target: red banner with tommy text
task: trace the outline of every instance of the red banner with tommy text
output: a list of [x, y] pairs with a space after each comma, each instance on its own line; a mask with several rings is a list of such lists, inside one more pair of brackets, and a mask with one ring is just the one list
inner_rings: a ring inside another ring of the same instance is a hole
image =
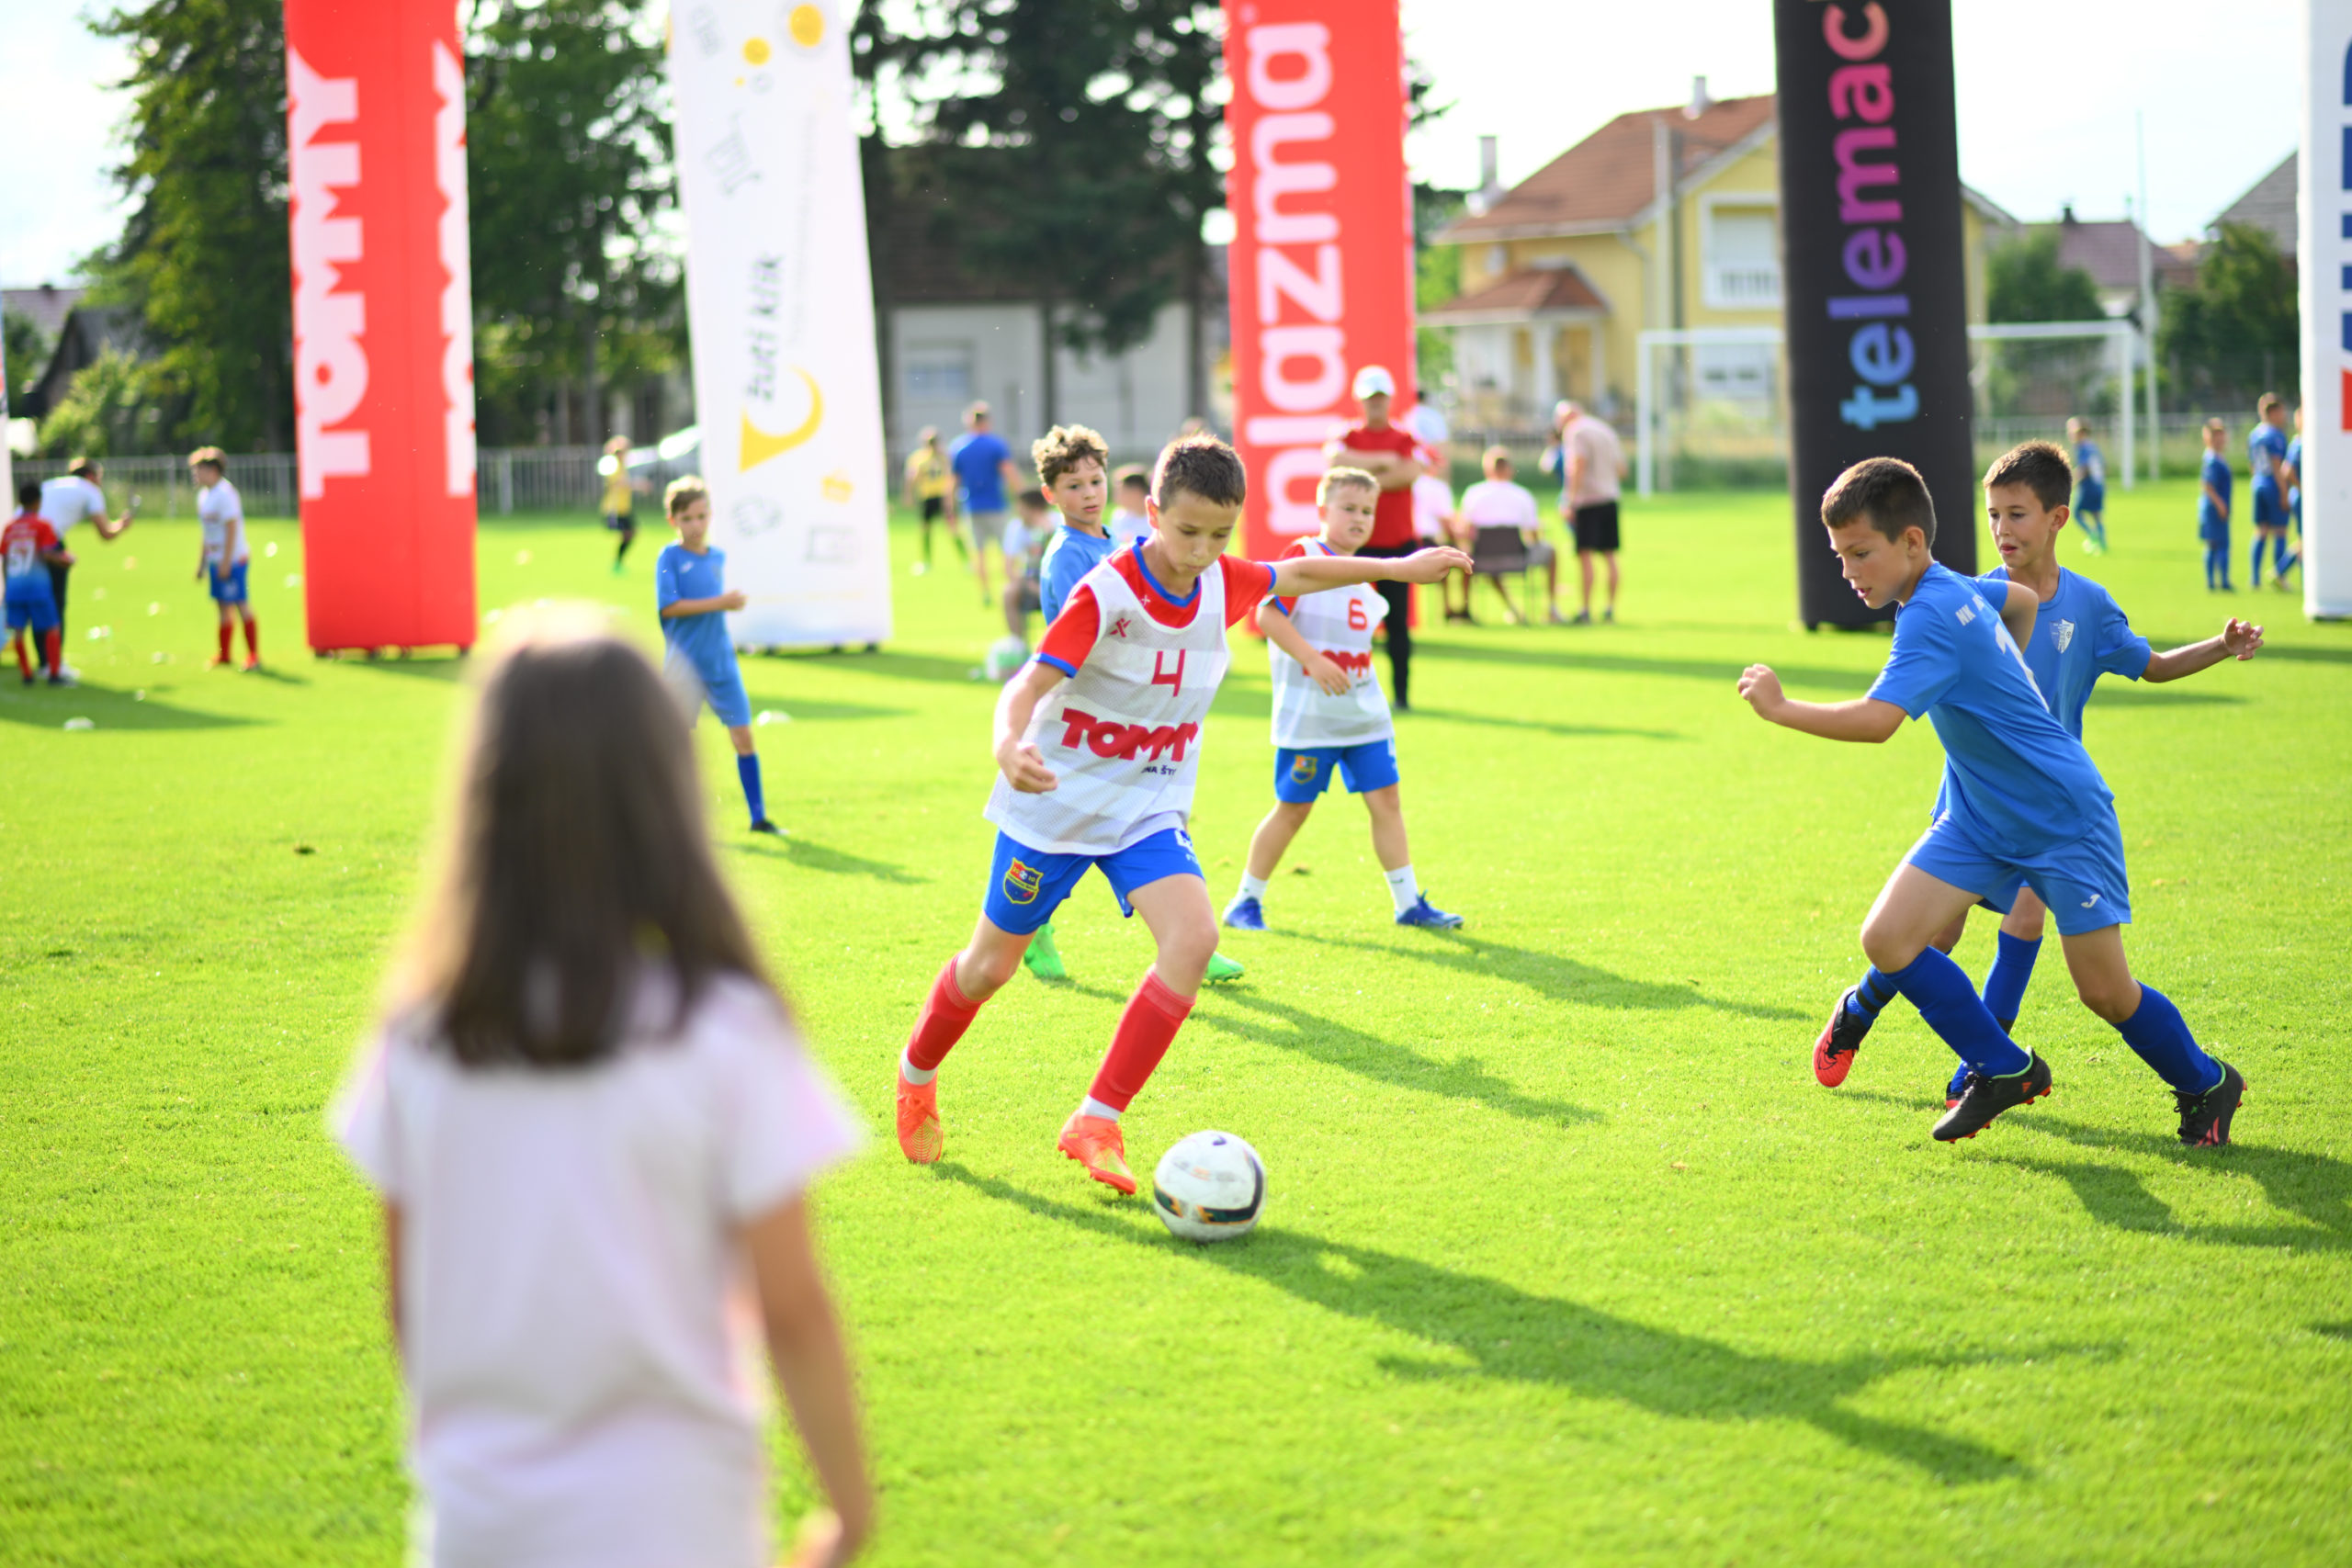
[[1313, 487], [1328, 465], [1322, 447], [1333, 434], [1356, 421], [1351, 373], [1367, 364], [1387, 367], [1396, 383], [1396, 415], [1415, 400], [1412, 207], [1402, 144], [1408, 111], [1397, 0], [1227, 0], [1225, 58], [1231, 93], [1225, 114], [1234, 152], [1227, 199], [1237, 229], [1228, 254], [1237, 446], [1250, 477], [1244, 547], [1253, 558], [1270, 558], [1317, 526]]
[[297, 438], [309, 642], [315, 650], [470, 645], [476, 636], [474, 441], [463, 62], [452, 0], [286, 0], [286, 25]]

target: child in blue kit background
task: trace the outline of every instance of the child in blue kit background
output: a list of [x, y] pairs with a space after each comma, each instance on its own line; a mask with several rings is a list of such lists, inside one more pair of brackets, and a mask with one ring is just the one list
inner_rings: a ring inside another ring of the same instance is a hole
[[2073, 515], [2083, 532], [2083, 548], [2086, 554], [2106, 554], [2108, 547], [2104, 520], [2104, 459], [2098, 446], [2088, 439], [2088, 424], [2079, 418], [2069, 418], [2066, 427], [2075, 485]]
[[2283, 578], [2287, 564], [2287, 536], [2289, 518], [2283, 472], [2289, 462], [2289, 444], [2285, 430], [2286, 410], [2277, 394], [2265, 393], [2257, 403], [2257, 422], [2247, 435], [2255, 536], [2250, 561], [2250, 587], [2260, 587], [2262, 558], [2266, 545], [2272, 550], [2278, 577]]
[[2204, 426], [2205, 453], [2200, 470], [2200, 496], [2198, 517], [2199, 536], [2205, 546], [2205, 573], [2208, 591], [2234, 592], [2229, 579], [2230, 525], [2233, 475], [2223, 454], [2227, 439], [2226, 428], [2219, 418], [2212, 418]]
[[753, 832], [781, 836], [782, 830], [766, 818], [760, 765], [752, 734], [750, 707], [724, 618], [727, 612], [743, 608], [745, 594], [724, 588], [724, 552], [707, 547], [711, 506], [707, 488], [697, 475], [673, 480], [665, 492], [665, 511], [679, 537], [658, 555], [655, 572], [657, 604], [666, 646], [663, 673], [685, 708], [690, 727], [705, 703], [729, 731]]
[[2293, 548], [2287, 548], [2284, 538], [2280, 541], [2281, 555], [2274, 573], [2274, 585], [2283, 591], [2286, 587], [2285, 573], [2300, 563], [2300, 552], [2302, 540], [2302, 407], [2299, 404], [2292, 410], [2291, 422], [2293, 434], [2287, 447], [2281, 483], [2286, 488], [2288, 517], [2295, 537]]
[[[1899, 604], [1890, 658], [1867, 696], [1832, 705], [1792, 701], [1769, 666], [1749, 666], [1738, 692], [1766, 720], [1827, 739], [1883, 743], [1909, 717], [1930, 716], [1944, 748], [1943, 808], [1887, 881], [1862, 926], [1861, 942], [1871, 966], [1864, 987], [1903, 994], [1969, 1067], [1962, 1095], [1933, 1127], [1939, 1142], [1973, 1137], [2000, 1113], [2051, 1092], [2050, 1066], [2009, 1038], [1958, 965], [1932, 942], [1980, 900], [2006, 909], [2019, 886], [2031, 886], [2055, 919], [2078, 996], [2173, 1088], [2184, 1145], [2224, 1145], [2245, 1084], [2238, 1071], [2203, 1053], [2171, 1001], [2131, 975], [2120, 931], [2131, 917], [2122, 841], [2111, 795], [2080, 743], [2047, 708], [2018, 646], [2033, 635], [2038, 595], [2024, 584], [1966, 579], [1932, 560], [1935, 515], [1925, 482], [1908, 463], [1872, 457], [1842, 473], [1823, 499], [1822, 516], [1846, 579], [1869, 605]], [[1834, 1088], [1852, 1058], [1824, 1056], [1838, 1030], [1836, 1014], [1815, 1047], [1815, 1076]]]

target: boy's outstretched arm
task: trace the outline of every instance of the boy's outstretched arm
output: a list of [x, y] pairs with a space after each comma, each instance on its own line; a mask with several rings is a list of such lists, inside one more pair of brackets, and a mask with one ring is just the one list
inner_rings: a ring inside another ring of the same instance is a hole
[[993, 752], [1003, 776], [1013, 788], [1023, 793], [1045, 793], [1057, 788], [1057, 775], [1045, 763], [1037, 749], [1023, 740], [1038, 704], [1048, 691], [1067, 679], [1063, 671], [1040, 660], [1033, 660], [1003, 688], [996, 712]]
[[1260, 626], [1270, 644], [1282, 649], [1298, 663], [1323, 692], [1333, 696], [1343, 695], [1351, 689], [1351, 679], [1330, 659], [1315, 649], [1295, 625], [1290, 615], [1278, 608], [1269, 608], [1261, 614]]
[[1906, 716], [1902, 706], [1867, 696], [1832, 705], [1795, 701], [1785, 696], [1777, 675], [1769, 666], [1758, 664], [1745, 670], [1738, 683], [1739, 695], [1768, 721], [1826, 739], [1881, 744], [1896, 733]]
[[1333, 588], [1383, 581], [1435, 583], [1452, 570], [1470, 571], [1473, 563], [1467, 554], [1450, 547], [1435, 547], [1401, 558], [1374, 558], [1303, 555], [1275, 562], [1271, 596], [1286, 598]]
[[2250, 660], [2264, 645], [2264, 627], [2232, 617], [2219, 635], [2198, 642], [2152, 655], [2141, 679], [2152, 682], [2170, 682], [2197, 672], [2229, 659]]

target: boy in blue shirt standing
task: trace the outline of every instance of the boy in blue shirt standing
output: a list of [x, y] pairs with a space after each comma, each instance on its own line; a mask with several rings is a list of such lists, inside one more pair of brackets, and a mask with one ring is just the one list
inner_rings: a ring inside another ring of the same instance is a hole
[[2219, 418], [2211, 418], [2203, 428], [2206, 449], [2200, 470], [2200, 495], [2199, 510], [2199, 536], [2205, 546], [2205, 575], [2209, 591], [2234, 592], [2228, 576], [2233, 475], [2223, 454], [2227, 440], [2226, 428]]
[[2105, 554], [2109, 546], [2104, 525], [2104, 460], [2098, 446], [2088, 439], [2088, 425], [2079, 418], [2069, 418], [2065, 430], [2073, 454], [2073, 468], [2075, 484], [2073, 515], [2083, 530], [2083, 548], [2086, 554]]
[[2120, 933], [2130, 914], [2122, 841], [2110, 794], [2079, 742], [2046, 708], [2018, 647], [2032, 637], [2039, 602], [2030, 587], [1963, 578], [1933, 560], [1934, 506], [1918, 471], [1896, 458], [1870, 458], [1843, 472], [1823, 498], [1822, 515], [1847, 581], [1869, 605], [1899, 604], [1890, 658], [1867, 696], [1838, 704], [1792, 701], [1769, 666], [1749, 666], [1738, 692], [1767, 720], [1828, 739], [1883, 743], [1907, 717], [1931, 716], [1946, 752], [1942, 809], [1883, 888], [1860, 931], [1871, 969], [1864, 984], [1903, 994], [1968, 1066], [1962, 1092], [1932, 1130], [1939, 1142], [1973, 1137], [1999, 1114], [2052, 1091], [2048, 1064], [2009, 1039], [1961, 968], [1932, 942], [1981, 899], [2001, 908], [2019, 886], [2030, 886], [2055, 919], [2079, 997], [2174, 1089], [2183, 1144], [2224, 1145], [2245, 1085], [2241, 1074], [2202, 1052], [2171, 1001], [2131, 975]]
[[961, 494], [960, 515], [968, 519], [975, 568], [978, 573], [982, 604], [991, 604], [986, 561], [990, 551], [999, 547], [1009, 508], [1008, 494], [1021, 489], [1020, 478], [1012, 462], [1008, 446], [993, 432], [991, 412], [986, 401], [976, 401], [966, 412], [967, 433], [949, 448], [948, 464]]
[[[2229, 660], [2250, 660], [2263, 645], [2263, 627], [2231, 618], [2214, 637], [2158, 654], [2135, 631], [2102, 585], [2056, 565], [2056, 537], [2071, 519], [2065, 502], [2069, 476], [2067, 456], [2052, 443], [2029, 441], [1994, 462], [1983, 480], [1991, 535], [2003, 563], [1982, 580], [1989, 584], [2019, 583], [2033, 590], [2039, 602], [2033, 630], [2023, 649], [2026, 665], [2048, 707], [2068, 732], [2080, 740], [2084, 710], [2098, 680], [2106, 672], [2155, 683], [2174, 681]], [[2030, 887], [2019, 887], [1999, 928], [1996, 955], [1982, 991], [1985, 1006], [2005, 1032], [2013, 1032], [2045, 929], [2047, 908]], [[1843, 1082], [1852, 1056], [1893, 992], [1866, 985], [1850, 991], [1816, 1043], [1816, 1069], [1825, 1083]], [[1965, 915], [1939, 936], [1933, 945], [1950, 953], [1964, 932]], [[1954, 1074], [1947, 1103], [1956, 1102], [1964, 1086], [1965, 1068]]]
[[752, 832], [781, 836], [783, 832], [765, 815], [760, 764], [751, 729], [751, 710], [723, 615], [745, 606], [745, 594], [724, 588], [725, 552], [709, 547], [710, 504], [707, 489], [697, 475], [673, 480], [665, 491], [665, 511], [679, 537], [658, 555], [655, 571], [657, 604], [665, 643], [664, 676], [679, 694], [691, 725], [705, 703], [726, 728], [737, 756], [739, 776], [749, 810]]
[[2300, 547], [2302, 541], [2301, 484], [2302, 451], [2302, 409], [2299, 403], [2292, 412], [2292, 436], [2288, 445], [2281, 481], [2287, 491], [2287, 508], [2295, 537], [2295, 547], [2285, 552], [2274, 573], [2274, 585], [2284, 591], [2286, 572], [2300, 563]]
[[2250, 564], [2250, 587], [2259, 588], [2262, 558], [2266, 543], [2272, 548], [2277, 577], [2284, 577], [2287, 560], [2288, 512], [2282, 472], [2288, 464], [2289, 446], [2284, 427], [2286, 416], [2283, 401], [2275, 394], [2265, 393], [2257, 403], [2258, 419], [2248, 436], [2255, 534]]

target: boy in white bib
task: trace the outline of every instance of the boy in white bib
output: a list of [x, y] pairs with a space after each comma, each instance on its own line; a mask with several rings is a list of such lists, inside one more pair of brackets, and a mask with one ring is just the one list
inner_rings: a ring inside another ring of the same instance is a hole
[[1230, 446], [1206, 435], [1178, 439], [1161, 453], [1148, 505], [1153, 533], [1096, 566], [1080, 581], [1024, 671], [1006, 685], [996, 714], [994, 751], [1001, 772], [985, 815], [1000, 828], [981, 917], [969, 942], [937, 976], [899, 1064], [896, 1123], [902, 1152], [916, 1164], [938, 1161], [944, 1144], [936, 1101], [936, 1073], [983, 1003], [1012, 978], [1031, 939], [1089, 867], [1100, 866], [1126, 912], [1141, 914], [1156, 942], [1156, 960], [1125, 1009], [1107, 1055], [1057, 1145], [1097, 1180], [1133, 1195], [1118, 1119], [1161, 1060], [1192, 1007], [1216, 944], [1216, 921], [1187, 830], [1205, 718], [1227, 664], [1227, 629], [1262, 597], [1292, 597], [1376, 581], [1434, 582], [1469, 559], [1451, 547], [1365, 560], [1316, 554], [1269, 563], [1223, 558], [1246, 497], [1245, 469]]
[[[1260, 624], [1267, 637], [1272, 678], [1276, 804], [1253, 835], [1238, 892], [1223, 915], [1226, 926], [1263, 931], [1262, 899], [1272, 874], [1336, 773], [1368, 806], [1374, 848], [1392, 895], [1396, 924], [1441, 929], [1460, 927], [1462, 917], [1435, 908], [1418, 886], [1401, 811], [1392, 716], [1373, 668], [1372, 649], [1386, 605], [1375, 592], [1361, 585], [1313, 600], [1269, 597]], [[1318, 484], [1321, 534], [1295, 543], [1284, 558], [1343, 558], [1352, 556], [1370, 536], [1380, 487], [1366, 470], [1342, 467], [1327, 471]]]

